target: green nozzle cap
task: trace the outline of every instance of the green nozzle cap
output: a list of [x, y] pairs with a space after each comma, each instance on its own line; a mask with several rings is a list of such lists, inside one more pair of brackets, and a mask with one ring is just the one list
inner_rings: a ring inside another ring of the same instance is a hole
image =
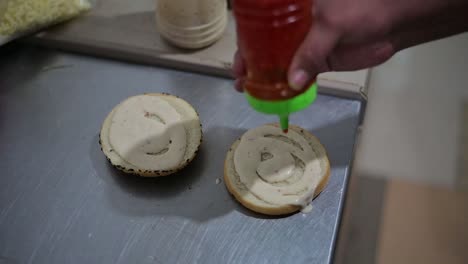
[[246, 94], [247, 100], [253, 109], [259, 112], [267, 114], [274, 114], [280, 116], [280, 122], [282, 130], [287, 130], [289, 125], [289, 115], [292, 113], [297, 112], [306, 108], [312, 104], [315, 100], [317, 96], [317, 86], [315, 82], [307, 91], [292, 98], [284, 100], [276, 101], [268, 101], [259, 99], [254, 97], [247, 93]]

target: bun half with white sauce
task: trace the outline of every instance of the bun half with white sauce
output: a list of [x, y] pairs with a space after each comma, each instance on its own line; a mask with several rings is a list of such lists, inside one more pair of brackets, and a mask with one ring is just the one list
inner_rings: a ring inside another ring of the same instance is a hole
[[202, 131], [199, 116], [193, 107], [181, 98], [167, 94], [153, 93], [134, 96], [126, 99], [115, 107], [106, 118], [101, 129], [99, 142], [103, 152], [111, 164], [116, 168], [126, 173], [147, 177], [154, 177], [170, 175], [184, 168], [195, 158], [202, 141]]
[[330, 163], [325, 149], [316, 137], [300, 127], [290, 125], [288, 134], [283, 133], [278, 124], [268, 124], [247, 131], [241, 138], [234, 142], [227, 154], [224, 167], [224, 178], [228, 191], [244, 206], [256, 212], [269, 215], [286, 215], [309, 207], [312, 200], [323, 191], [330, 177]]

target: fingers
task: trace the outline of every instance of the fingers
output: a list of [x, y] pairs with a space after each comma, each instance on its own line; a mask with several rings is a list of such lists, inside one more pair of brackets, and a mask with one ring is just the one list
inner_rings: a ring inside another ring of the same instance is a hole
[[244, 61], [241, 54], [239, 50], [237, 50], [234, 56], [233, 71], [236, 78], [240, 77], [245, 76], [246, 72]]
[[243, 78], [238, 78], [240, 79], [236, 79], [234, 83], [234, 87], [238, 92], [242, 92], [244, 91], [244, 87], [243, 89], [245, 79]]
[[238, 49], [235, 54], [234, 57], [233, 69], [234, 77], [236, 78], [234, 86], [237, 91], [242, 92], [243, 92], [243, 85], [246, 73], [246, 69], [244, 61], [241, 54]]
[[327, 62], [328, 57], [335, 47], [339, 39], [339, 34], [335, 31], [318, 24], [313, 26], [306, 38], [297, 51], [292, 61], [288, 74], [289, 85], [294, 89], [299, 90], [310, 83], [319, 73], [331, 70]]

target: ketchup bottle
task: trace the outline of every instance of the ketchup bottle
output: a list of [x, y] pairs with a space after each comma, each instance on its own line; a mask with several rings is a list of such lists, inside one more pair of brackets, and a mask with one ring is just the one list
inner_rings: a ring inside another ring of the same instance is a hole
[[262, 113], [279, 115], [281, 127], [286, 133], [289, 125], [289, 114], [306, 108], [316, 99], [317, 87], [314, 79], [309, 86], [299, 91], [291, 89], [288, 84], [287, 73], [294, 54], [306, 36], [312, 25], [312, 0], [233, 0], [232, 5], [236, 22], [238, 47], [243, 56], [247, 71], [246, 80], [244, 84], [247, 100], [254, 109]]

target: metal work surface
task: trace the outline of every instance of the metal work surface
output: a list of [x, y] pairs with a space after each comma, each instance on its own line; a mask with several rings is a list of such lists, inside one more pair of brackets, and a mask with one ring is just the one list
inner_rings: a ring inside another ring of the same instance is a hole
[[[328, 151], [332, 167], [331, 179], [323, 193], [315, 200], [311, 214], [299, 213], [288, 217], [278, 218], [265, 217], [251, 212], [239, 205], [228, 193], [223, 182], [217, 185], [217, 179], [222, 179], [224, 157], [231, 143], [248, 129], [269, 122], [277, 121], [275, 117], [261, 115], [250, 109], [242, 95], [233, 91], [231, 80], [69, 54], [31, 47], [16, 47], [9, 45], [0, 50], [0, 263], [265, 263], [329, 263], [332, 257], [361, 108], [361, 102], [329, 96], [319, 96], [317, 102], [306, 111], [292, 116], [291, 121], [313, 132], [322, 142]], [[129, 96], [147, 92], [166, 92], [180, 96], [190, 102], [199, 112], [203, 124], [204, 140], [199, 156], [182, 173], [159, 179], [146, 179], [120, 174], [108, 164], [98, 145], [98, 136], [101, 124], [108, 112], [119, 102]]]

